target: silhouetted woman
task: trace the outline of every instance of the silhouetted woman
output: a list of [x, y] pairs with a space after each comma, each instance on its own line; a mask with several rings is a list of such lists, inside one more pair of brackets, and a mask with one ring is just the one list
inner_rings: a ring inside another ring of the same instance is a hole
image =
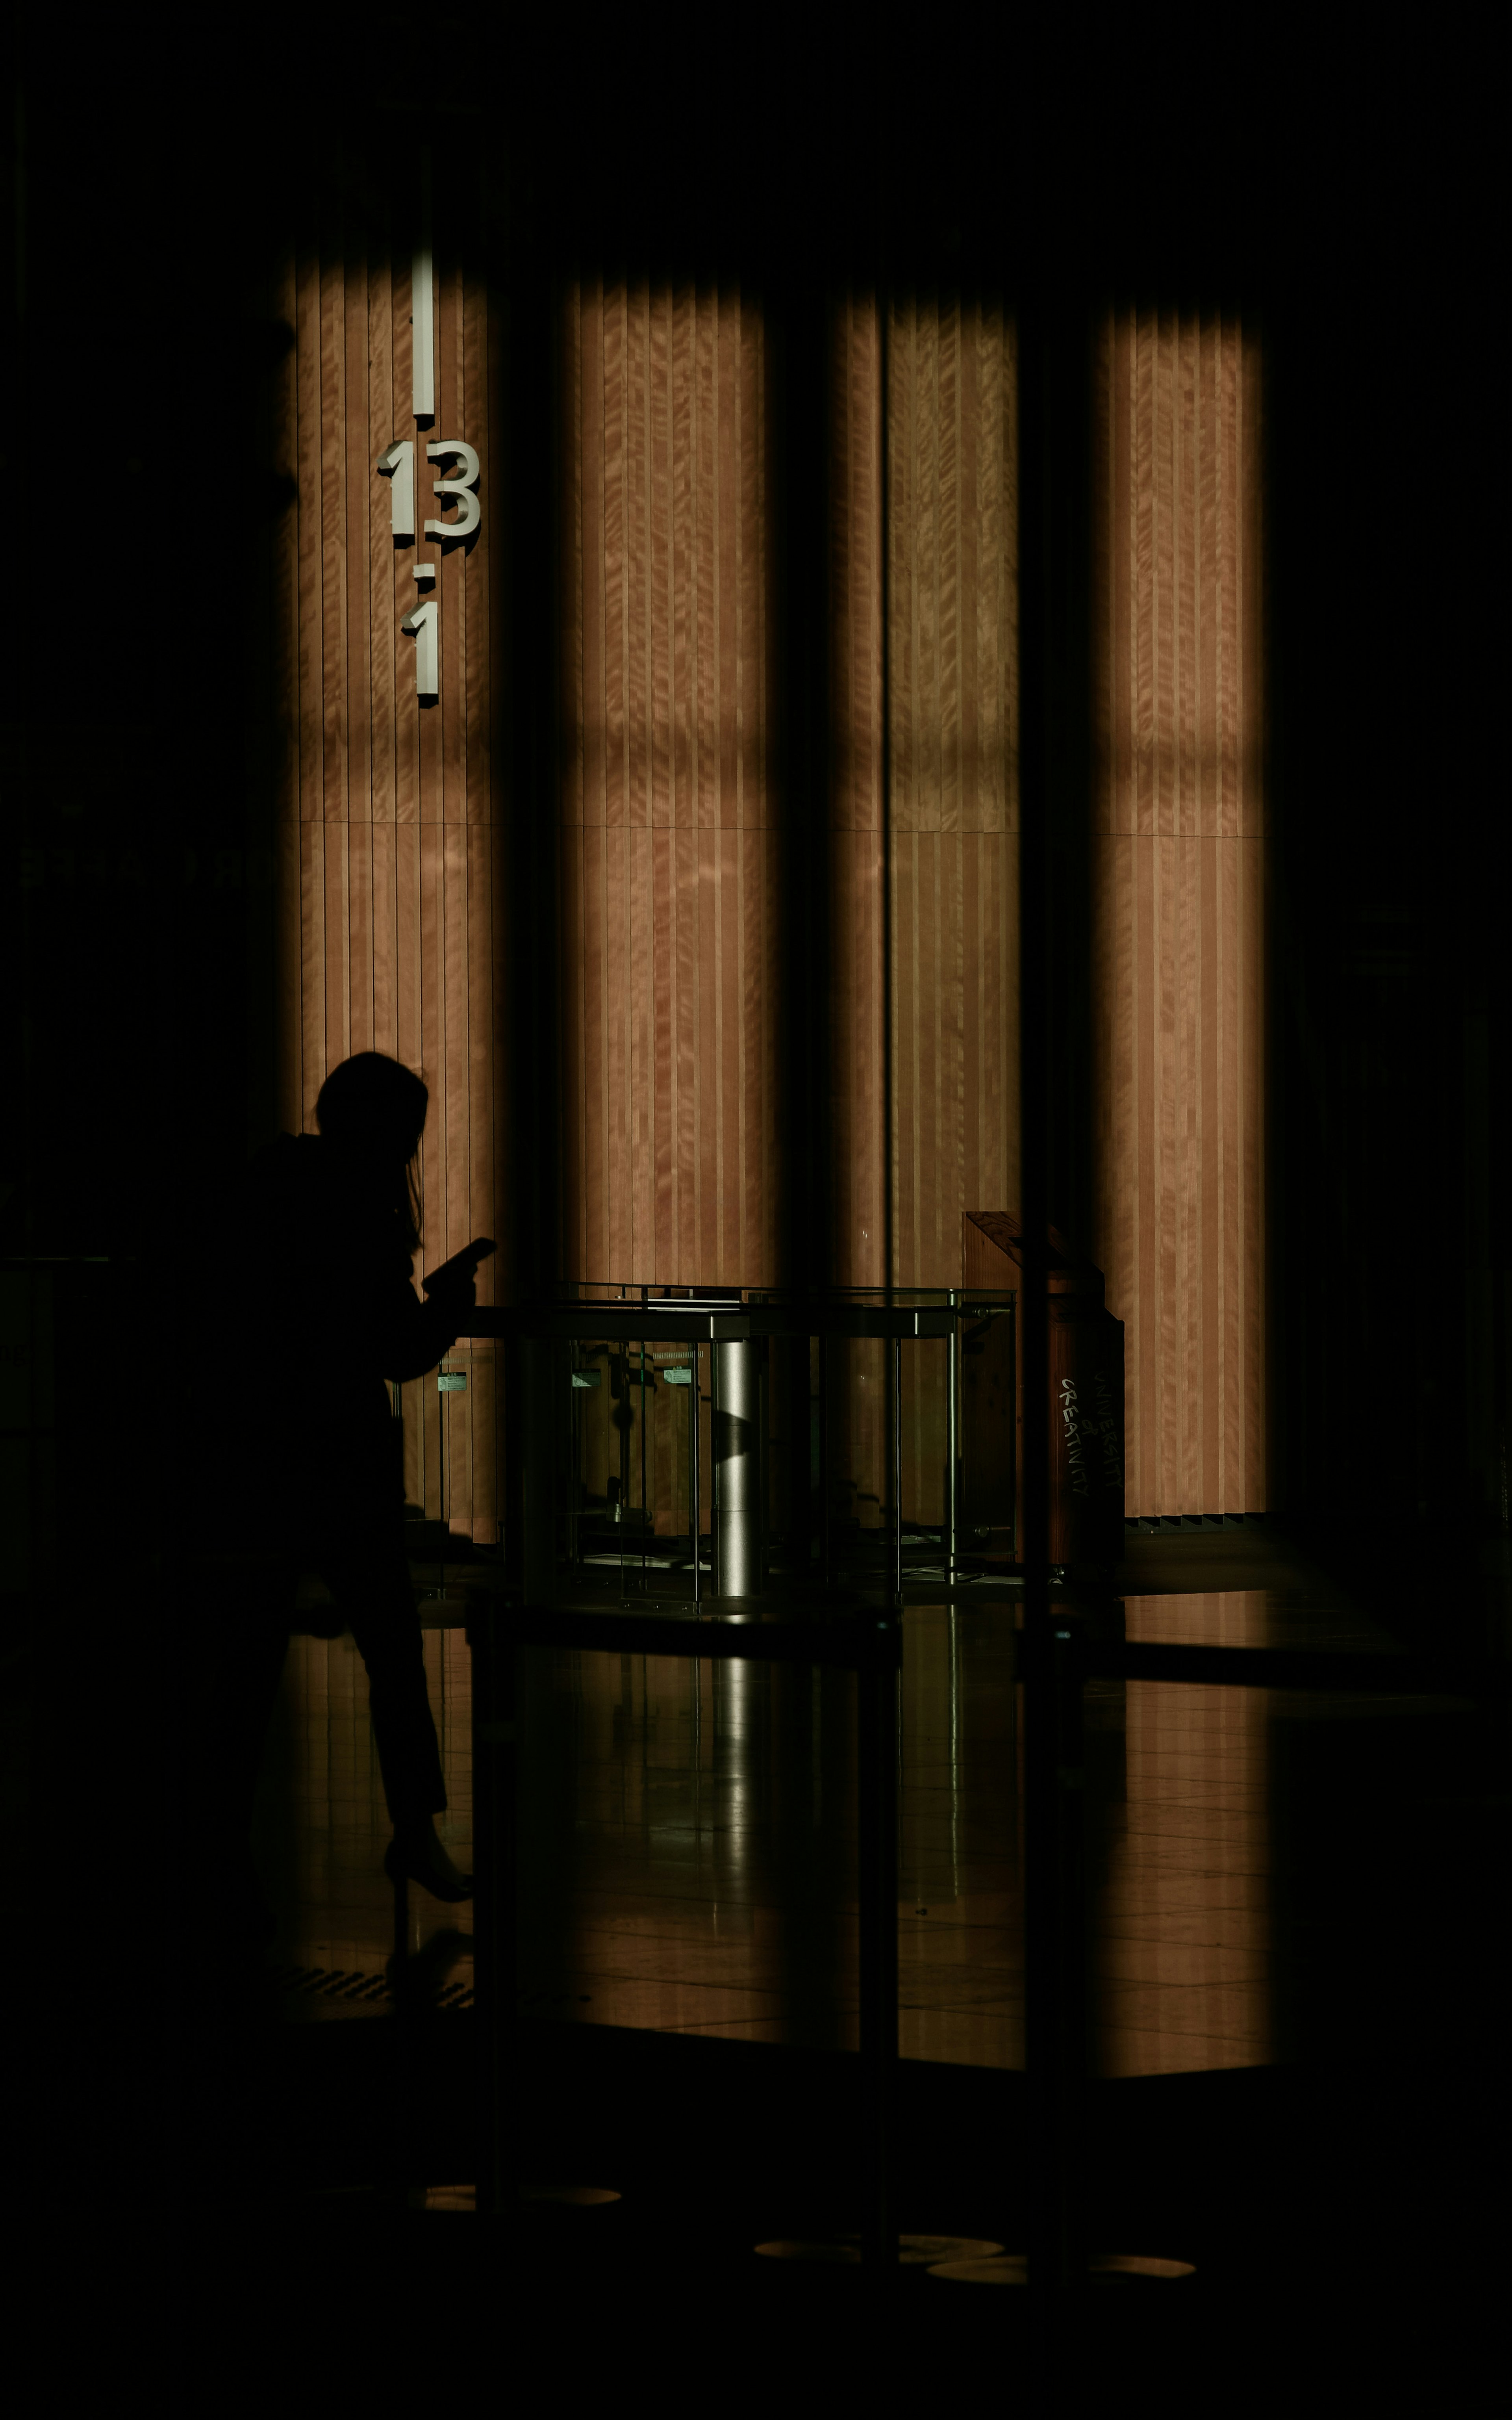
[[228, 1568], [223, 1689], [229, 1703], [220, 1744], [226, 1761], [223, 1818], [244, 1845], [255, 1775], [284, 1662], [296, 1584], [302, 1574], [318, 1575], [333, 1595], [332, 1631], [348, 1625], [368, 1671], [373, 1729], [394, 1836], [384, 1862], [446, 1900], [468, 1897], [471, 1878], [458, 1872], [434, 1828], [446, 1798], [406, 1553], [400, 1423], [393, 1418], [388, 1384], [432, 1371], [454, 1342], [476, 1295], [470, 1276], [422, 1301], [411, 1281], [420, 1229], [415, 1165], [429, 1099], [422, 1078], [386, 1055], [364, 1051], [334, 1069], [316, 1099], [317, 1136], [283, 1136], [253, 1163], [234, 1248], [241, 1264], [239, 1297], [251, 1311], [243, 1392], [224, 1433], [231, 1444], [228, 1466], [205, 1478], [200, 1510], [219, 1534]]

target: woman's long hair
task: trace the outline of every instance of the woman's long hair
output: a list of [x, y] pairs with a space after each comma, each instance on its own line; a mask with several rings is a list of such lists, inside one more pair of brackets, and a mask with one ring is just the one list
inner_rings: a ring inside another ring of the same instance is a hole
[[412, 1255], [421, 1242], [421, 1202], [417, 1157], [428, 1107], [428, 1089], [420, 1075], [382, 1052], [359, 1052], [331, 1072], [317, 1095], [315, 1118], [322, 1139], [335, 1146], [351, 1168], [365, 1193], [392, 1213], [405, 1249]]

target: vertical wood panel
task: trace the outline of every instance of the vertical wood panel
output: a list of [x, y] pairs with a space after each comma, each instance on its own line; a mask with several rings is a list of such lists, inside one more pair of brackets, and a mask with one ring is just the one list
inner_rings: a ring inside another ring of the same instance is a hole
[[315, 1094], [311, 1088], [313, 1068], [326, 1061], [325, 984], [325, 830], [323, 824], [305, 819], [299, 831], [300, 869], [298, 902], [301, 930], [301, 1094], [292, 1123], [301, 1127], [313, 1124]]
[[367, 242], [361, 225], [348, 231], [341, 334], [345, 403], [341, 470], [345, 551], [344, 604], [347, 619], [343, 720], [347, 756], [347, 809], [354, 819], [367, 820], [372, 814], [371, 619], [366, 608], [370, 592], [368, 554], [373, 490], [382, 484], [374, 477], [368, 457], [370, 344]]
[[349, 1049], [354, 1052], [374, 1049], [374, 954], [373, 825], [369, 819], [347, 826], [349, 996], [347, 1028]]
[[837, 309], [831, 342], [830, 583], [833, 782], [831, 790], [829, 1074], [832, 1223], [829, 1242], [833, 1282], [872, 1286], [884, 1280], [885, 1197], [883, 1087], [883, 843], [881, 781], [880, 349], [875, 311], [868, 298], [852, 298]]
[[[895, 307], [888, 331], [888, 539], [890, 752], [888, 835], [892, 1022], [890, 1122], [883, 1097], [883, 906], [880, 372], [875, 306], [861, 298], [836, 316], [832, 563], [836, 779], [834, 794], [832, 1074], [836, 1208], [833, 1271], [838, 1283], [942, 1286], [959, 1282], [961, 1213], [986, 1201], [1017, 1202], [1015, 587], [1014, 390], [1011, 331], [995, 306], [919, 298]], [[892, 1267], [885, 1267], [883, 1205], [891, 1185]], [[883, 1166], [889, 1122], [892, 1165]]]
[[[501, 390], [484, 281], [437, 245], [438, 417], [433, 431], [415, 427], [411, 409], [409, 232], [400, 229], [392, 255], [385, 225], [348, 197], [299, 249], [283, 276], [297, 343], [282, 394], [281, 448], [296, 477], [298, 502], [281, 570], [282, 709], [292, 742], [281, 842], [283, 1119], [291, 1129], [314, 1129], [314, 1102], [327, 1073], [352, 1050], [376, 1047], [424, 1073], [432, 1095], [422, 1166], [424, 1231], [419, 1274], [480, 1233], [499, 1233], [495, 1128], [500, 1063], [493, 951], [501, 860], [494, 823], [502, 807], [492, 767], [488, 547]], [[480, 1350], [466, 1394], [451, 1397], [448, 1431], [432, 1379], [407, 1388], [408, 1483], [438, 1513], [443, 1445], [450, 1473], [446, 1509], [455, 1525], [492, 1541], [496, 1515], [491, 1367]], [[430, 435], [467, 439], [482, 456], [483, 530], [471, 548], [393, 544], [388, 484], [376, 474], [377, 456], [397, 436], [415, 441], [418, 515], [437, 515], [424, 447]], [[416, 558], [438, 563], [442, 696], [423, 709], [415, 695], [414, 643], [397, 626], [417, 598]], [[488, 1300], [493, 1272], [485, 1268], [479, 1293]]]
[[588, 281], [568, 292], [562, 316], [566, 473], [562, 525], [568, 578], [561, 644], [566, 718], [559, 833], [564, 1076], [562, 1258], [566, 1277], [661, 1283], [772, 1282], [775, 1273], [777, 1125], [772, 1089], [778, 831], [766, 788], [767, 610], [763, 341], [760, 318], [739, 289]]
[[397, 921], [397, 834], [392, 820], [375, 821], [370, 836], [374, 908], [373, 970], [374, 1013], [373, 1047], [392, 1057], [401, 1056], [398, 1046]]
[[[889, 322], [887, 466], [889, 797], [883, 805], [881, 366], [875, 305], [859, 297], [836, 315], [831, 559], [836, 783], [832, 800], [831, 1068], [835, 1280], [842, 1284], [951, 1285], [960, 1282], [961, 1212], [988, 1200], [1017, 1202], [1017, 1174], [1014, 372], [1011, 331], [995, 306], [919, 297], [895, 306]], [[946, 1451], [943, 1357], [910, 1357], [902, 1437], [906, 1517], [940, 1519]], [[883, 1378], [854, 1355], [845, 1454], [862, 1523], [875, 1519], [885, 1499]], [[890, 988], [891, 1093], [885, 1100], [884, 1016]]]
[[319, 573], [321, 592], [320, 714], [322, 747], [321, 813], [328, 821], [341, 822], [347, 808], [347, 696], [348, 637], [347, 611], [347, 544], [345, 465], [347, 440], [345, 313], [346, 271], [341, 255], [342, 228], [332, 212], [324, 222], [317, 289], [317, 332], [320, 417], [316, 453], [319, 468]]
[[1127, 312], [1108, 320], [1101, 349], [1097, 399], [1097, 792], [1093, 850], [1094, 998], [1097, 1229], [1091, 1249], [1107, 1275], [1109, 1310], [1126, 1322], [1129, 1514], [1264, 1509], [1262, 1083], [1263, 810], [1257, 353], [1235, 321]]
[[[393, 284], [386, 248], [377, 231], [369, 239], [367, 267], [369, 369], [367, 390], [368, 411], [363, 489], [366, 502], [368, 535], [368, 694], [371, 812], [376, 822], [393, 822], [395, 813], [395, 628], [393, 566], [388, 482], [375, 475], [373, 466], [398, 432], [393, 403]], [[379, 1015], [375, 988], [375, 1018]]]
[[280, 1114], [288, 1122], [301, 1098], [302, 980], [300, 906], [301, 889], [300, 842], [302, 728], [301, 711], [301, 501], [299, 436], [301, 370], [299, 342], [299, 271], [292, 252], [273, 270], [270, 296], [273, 318], [295, 331], [295, 343], [274, 374], [270, 405], [272, 449], [276, 473], [294, 482], [295, 506], [280, 517], [273, 541], [273, 625], [271, 664], [278, 727], [274, 805], [275, 1032], [274, 1082]]
[[318, 813], [321, 790], [322, 668], [321, 394], [319, 347], [319, 264], [317, 253], [304, 246], [297, 261], [296, 338], [297, 393], [293, 445], [297, 489], [299, 658], [295, 710], [298, 719], [300, 763], [300, 815], [306, 822]]

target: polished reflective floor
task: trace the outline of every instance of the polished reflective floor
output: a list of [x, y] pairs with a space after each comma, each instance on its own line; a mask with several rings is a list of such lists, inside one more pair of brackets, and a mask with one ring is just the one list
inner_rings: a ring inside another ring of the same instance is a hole
[[[1425, 1993], [1403, 1975], [1406, 1937], [1416, 1967], [1444, 1914], [1443, 1874], [1495, 1871], [1512, 1828], [1504, 1785], [1507, 1715], [1449, 1702], [1097, 1682], [1087, 1691], [1085, 1767], [1092, 2069], [1105, 2077], [1254, 2068], [1357, 2045], [1411, 2050], [1427, 2019]], [[856, 2042], [855, 1682], [840, 1672], [532, 1649], [524, 1677], [521, 2001], [531, 2014], [586, 2024], [837, 2049]], [[1020, 1733], [1012, 1591], [987, 1586], [953, 1604], [914, 1605], [904, 1615], [900, 2043], [905, 2057], [990, 2069], [1023, 2065]], [[281, 1924], [272, 1953], [291, 2019], [357, 2018], [382, 2010], [396, 1911], [380, 1866], [388, 1832], [361, 1666], [350, 1639], [293, 1641], [260, 1792], [256, 1853]], [[1261, 1529], [1131, 1538], [1122, 1588], [1131, 1639], [1393, 1650], [1370, 1618]], [[452, 1805], [440, 1827], [459, 1863], [471, 1858], [470, 1657], [460, 1627], [427, 1628], [425, 1656]], [[451, 2006], [469, 2001], [468, 1918], [411, 1893], [408, 1947], [428, 1949]], [[1481, 1927], [1443, 1946], [1468, 1993], [1494, 1955]], [[431, 1600], [432, 1621], [460, 1619]]]

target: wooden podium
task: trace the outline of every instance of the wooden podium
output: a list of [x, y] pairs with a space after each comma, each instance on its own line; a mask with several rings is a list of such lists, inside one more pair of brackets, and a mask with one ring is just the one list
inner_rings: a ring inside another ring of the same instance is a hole
[[[1048, 1229], [1049, 1356], [1050, 1564], [1068, 1570], [1103, 1568], [1122, 1559], [1124, 1532], [1124, 1329], [1105, 1310], [1103, 1275], [1053, 1227]], [[1021, 1358], [1007, 1323], [984, 1319], [974, 1335], [967, 1300], [962, 1364], [962, 1527], [966, 1553], [980, 1531], [988, 1559], [1024, 1560], [1022, 1464], [1024, 1405]], [[965, 1295], [1022, 1288], [1022, 1230], [1007, 1212], [980, 1211], [963, 1215], [963, 1285]]]

